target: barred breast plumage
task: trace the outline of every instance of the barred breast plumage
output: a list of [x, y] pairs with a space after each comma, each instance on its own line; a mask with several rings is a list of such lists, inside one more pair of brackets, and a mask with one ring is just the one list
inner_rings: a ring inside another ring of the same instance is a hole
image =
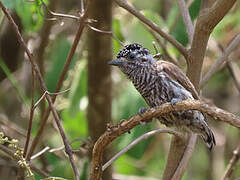
[[[140, 45], [135, 43], [126, 46], [118, 53], [117, 57], [118, 59], [112, 61], [108, 64], [114, 65], [119, 67], [123, 73], [125, 73], [145, 100], [147, 104], [151, 107], [155, 107], [167, 102], [175, 103], [175, 102], [184, 100], [189, 99], [199, 99], [196, 91], [194, 87], [190, 81], [186, 76], [178, 67], [171, 63], [164, 61], [156, 61], [148, 50]], [[188, 110], [186, 111], [179, 111], [167, 114], [159, 118], [160, 122], [168, 126], [172, 126], [185, 131], [191, 131], [196, 133], [200, 135], [211, 150], [215, 143], [215, 139], [213, 133], [205, 121], [205, 118], [201, 112], [194, 110]]]

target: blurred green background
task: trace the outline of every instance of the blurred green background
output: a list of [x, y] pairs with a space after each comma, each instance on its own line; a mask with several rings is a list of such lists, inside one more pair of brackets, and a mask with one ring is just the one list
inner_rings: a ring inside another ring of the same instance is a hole
[[[86, 34], [84, 34], [78, 47], [64, 83], [62, 90], [70, 88], [69, 92], [58, 96], [55, 106], [59, 113], [63, 126], [70, 141], [80, 137], [88, 140], [88, 127], [86, 111], [88, 103], [87, 86], [88, 80], [87, 63]], [[0, 105], [0, 121], [1, 131], [12, 137], [20, 140], [22, 147], [24, 146], [24, 136], [20, 136], [14, 131], [7, 128], [9, 122], [13, 123], [15, 128], [19, 128], [25, 134], [28, 125], [31, 96], [30, 90], [31, 84], [29, 78], [31, 70], [20, 47], [18, 58], [17, 69], [11, 70], [1, 58]], [[239, 133], [238, 129], [215, 120], [209, 118], [209, 123], [216, 135], [217, 145], [211, 154], [200, 139], [197, 144], [194, 153], [184, 177], [185, 180], [220, 179], [232, 155], [233, 151], [239, 143]], [[166, 162], [170, 143], [170, 135], [160, 134], [143, 141], [123, 155], [115, 162], [113, 167], [115, 176], [125, 175], [122, 179], [126, 179], [131, 176], [141, 176], [147, 179], [161, 179]], [[50, 92], [54, 92], [77, 29], [76, 21], [69, 19], [56, 19], [53, 23], [47, 46], [44, 53], [44, 79]], [[147, 17], [165, 31], [168, 32], [182, 44], [188, 48], [188, 40], [185, 28], [176, 1], [158, 0], [147, 1], [131, 0], [131, 3]], [[113, 67], [112, 72], [113, 87], [111, 92], [112, 96], [112, 120], [114, 124], [137, 113], [140, 107], [147, 106], [133, 86], [119, 70]], [[45, 11], [40, 1], [8, 0], [1, 0], [7, 8], [17, 15], [22, 26], [21, 31], [29, 46], [34, 50], [34, 46], [39, 43], [41, 29], [45, 21], [52, 21], [44, 17]], [[228, 69], [224, 66], [212, 77], [202, 90], [202, 95], [208, 101], [222, 108], [239, 115], [240, 109], [239, 93]], [[114, 35], [125, 44], [136, 42], [141, 44], [155, 54], [152, 41], [157, 41], [141, 22], [124, 10], [113, 4], [113, 30]], [[238, 3], [215, 29], [211, 36], [203, 67], [203, 75], [207, 72], [221, 54], [216, 42], [221, 44], [225, 48], [240, 29], [240, 7]], [[46, 152], [40, 159], [32, 161], [52, 175], [69, 179], [73, 179], [71, 167], [63, 151], [54, 153]], [[112, 145], [114, 154], [145, 132], [164, 126], [153, 120], [153, 122], [143, 126], [138, 126], [132, 130], [130, 134], [125, 134], [116, 140]], [[62, 146], [62, 142], [52, 117], [50, 115], [43, 138], [42, 145], [38, 148], [37, 152], [45, 146], [56, 148]], [[57, 12], [77, 15], [79, 2], [73, 0], [68, 2], [58, 1]], [[89, 173], [89, 157], [76, 154], [77, 165], [81, 175], [81, 180], [87, 180]], [[177, 59], [182, 68], [186, 71], [186, 65], [184, 59], [175, 48], [159, 37], [166, 47], [171, 56]], [[189, 6], [190, 15], [194, 22], [199, 12], [201, 1], [195, 0]], [[39, 107], [35, 110], [32, 137], [36, 135], [41, 117], [41, 108]], [[3, 172], [5, 165], [0, 163], [0, 177], [14, 178], [15, 173], [10, 170]], [[234, 66], [239, 67], [240, 48], [238, 47], [231, 56]], [[3, 13], [0, 11], [0, 38], [4, 35], [5, 21]], [[113, 59], [121, 48], [117, 40], [113, 40]], [[83, 148], [84, 144], [81, 140], [71, 144], [74, 149]], [[240, 164], [238, 163], [233, 175], [235, 178], [240, 176]], [[35, 102], [40, 98], [41, 92], [35, 90]], [[35, 174], [37, 179], [42, 179], [39, 175]], [[2, 153], [0, 159], [6, 159]], [[164, 52], [158, 46], [160, 53]]]

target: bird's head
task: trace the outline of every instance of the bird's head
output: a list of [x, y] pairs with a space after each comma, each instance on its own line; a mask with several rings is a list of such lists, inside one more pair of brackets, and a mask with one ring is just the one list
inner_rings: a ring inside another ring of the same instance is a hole
[[108, 64], [116, 66], [123, 70], [126, 69], [130, 69], [134, 70], [136, 68], [141, 68], [146, 67], [154, 63], [155, 61], [152, 55], [148, 49], [144, 48], [140, 45], [136, 43], [128, 45], [126, 45], [118, 54], [116, 59], [108, 62]]

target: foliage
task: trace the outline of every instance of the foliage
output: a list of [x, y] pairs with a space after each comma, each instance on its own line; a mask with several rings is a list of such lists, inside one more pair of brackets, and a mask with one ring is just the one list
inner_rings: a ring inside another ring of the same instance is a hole
[[[65, 85], [63, 89], [70, 88], [69, 92], [63, 95], [59, 95], [56, 106], [60, 112], [62, 123], [70, 141], [79, 137], [88, 139], [88, 129], [86, 111], [88, 101], [87, 98], [87, 71], [86, 66], [87, 62], [85, 54], [85, 48], [81, 56], [77, 49], [67, 77], [65, 79]], [[161, 178], [167, 158], [167, 152], [170, 140], [169, 136], [157, 136], [141, 142], [119, 158], [114, 165], [115, 171], [122, 174], [133, 174], [139, 176], [152, 176]], [[49, 92], [54, 92], [60, 75], [64, 66], [66, 59], [72, 44], [72, 34], [68, 32], [59, 32], [55, 29], [63, 28], [56, 23], [54, 29], [56, 31], [55, 38], [52, 38], [45, 57], [46, 74], [44, 76]], [[146, 106], [143, 100], [134, 88], [119, 71], [113, 70], [114, 92], [114, 96], [112, 108], [113, 110], [112, 115], [114, 123], [116, 123], [123, 119], [127, 119], [138, 112], [139, 108]], [[115, 36], [126, 44], [130, 42], [136, 42], [142, 44], [153, 53], [155, 53], [152, 43], [155, 39], [141, 22], [129, 15], [124, 13], [121, 9], [116, 8], [113, 14], [117, 14], [113, 19], [113, 31]], [[42, 27], [44, 19], [43, 10], [38, 1], [32, 3], [22, 0], [1, 0], [8, 9], [16, 10], [22, 21], [24, 28], [24, 34], [37, 33]], [[215, 97], [209, 92], [221, 94], [223, 92], [226, 96], [226, 102], [221, 101], [221, 97], [218, 96], [216, 100], [225, 107], [231, 107], [229, 102], [234, 98], [233, 90], [236, 97], [236, 91], [229, 87], [224, 88], [227, 81], [233, 84], [229, 73], [224, 70], [214, 75], [209, 84], [204, 90], [204, 94], [209, 95], [209, 99]], [[185, 179], [206, 179], [210, 161], [209, 153], [203, 145], [201, 141], [197, 146], [195, 154], [191, 162], [191, 166], [185, 176]], [[44, 180], [58, 180], [72, 178], [72, 172], [68, 162], [60, 155], [47, 152], [45, 157], [51, 166], [51, 174], [59, 177], [44, 178]], [[141, 9], [144, 15], [163, 29], [168, 31], [173, 24], [175, 19], [179, 16], [178, 5], [174, 3], [165, 21], [161, 16], [157, 7], [150, 9], [145, 8], [137, 4]], [[232, 35], [239, 27], [239, 6], [237, 11], [228, 15], [217, 27], [213, 33], [213, 37], [224, 43], [226, 34], [230, 28]], [[154, 128], [159, 127], [158, 123], [154, 121], [144, 126], [138, 126], [128, 134], [123, 135], [114, 144], [114, 150], [119, 151], [142, 134]], [[182, 45], [187, 45], [188, 41], [184, 23], [180, 17], [171, 33]], [[61, 144], [61, 140], [56, 131], [51, 126], [48, 130], [53, 132], [46, 133], [47, 137], [44, 138], [44, 145], [50, 145], [54, 148]], [[5, 66], [1, 62], [0, 67], [5, 70], [8, 78], [17, 89], [18, 95], [26, 102], [30, 102], [31, 98], [30, 94], [23, 94], [19, 84], [13, 75], [8, 72]], [[89, 161], [81, 157], [77, 167], [81, 167], [81, 180], [87, 179], [89, 168]], [[239, 136], [236, 129], [229, 127], [229, 132], [222, 130], [226, 135], [226, 140], [230, 139], [232, 144], [236, 144]], [[195, 20], [199, 12], [201, 1], [195, 0], [189, 8], [192, 20]], [[116, 40], [113, 40], [113, 52], [114, 58], [122, 47]], [[178, 58], [179, 54], [173, 47], [166, 44], [167, 50], [174, 56]], [[76, 149], [80, 149], [85, 144], [82, 142], [71, 145]], [[40, 120], [40, 111], [38, 108], [33, 120]], [[216, 127], [217, 133], [222, 134], [220, 125]], [[213, 60], [207, 60], [208, 67], [213, 64]], [[39, 126], [39, 121], [34, 121], [34, 127]], [[38, 128], [34, 128], [32, 134], [35, 135]], [[233, 149], [227, 149], [226, 153], [230, 154]], [[240, 173], [238, 169], [235, 173], [236, 178]], [[227, 159], [221, 159], [226, 163], [228, 162], [229, 154]], [[159, 2], [157, 0], [154, 5], [159, 6]], [[0, 106], [4, 106], [4, 102], [0, 102]], [[37, 179], [43, 178], [35, 174]], [[222, 137], [217, 134], [217, 139]], [[220, 52], [212, 52], [217, 55]], [[216, 125], [215, 121], [210, 123]], [[26, 117], [24, 121], [29, 121]], [[235, 102], [236, 106], [240, 104]], [[234, 131], [234, 135], [230, 134]]]

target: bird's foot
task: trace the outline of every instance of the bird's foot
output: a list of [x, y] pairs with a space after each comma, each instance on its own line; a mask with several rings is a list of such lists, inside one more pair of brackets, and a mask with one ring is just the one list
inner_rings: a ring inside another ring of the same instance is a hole
[[141, 115], [147, 111], [149, 109], [145, 107], [141, 107], [138, 111], [138, 114], [141, 116], [143, 116]]
[[182, 101], [182, 99], [178, 98], [172, 98], [170, 102], [170, 103], [172, 107], [178, 102]]

